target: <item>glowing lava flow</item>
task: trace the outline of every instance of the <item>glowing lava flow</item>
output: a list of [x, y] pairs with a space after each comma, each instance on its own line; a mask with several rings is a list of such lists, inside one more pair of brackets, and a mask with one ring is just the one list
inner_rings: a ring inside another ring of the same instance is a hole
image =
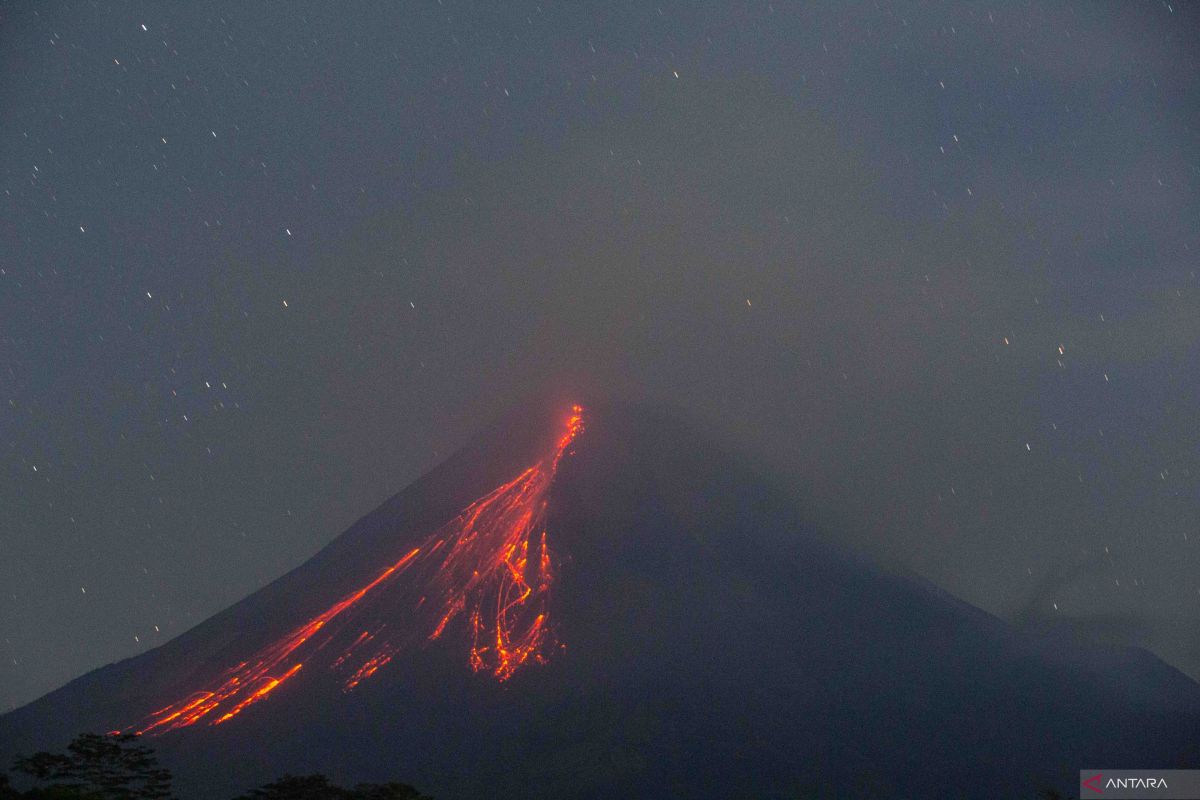
[[452, 626], [461, 625], [469, 636], [468, 664], [475, 672], [488, 672], [503, 682], [525, 663], [543, 663], [552, 644], [547, 605], [553, 577], [553, 560], [544, 528], [547, 498], [562, 457], [583, 428], [583, 408], [574, 406], [552, 454], [477, 500], [362, 587], [220, 676], [215, 684], [154, 712], [125, 731], [156, 735], [199, 723], [221, 725], [267, 696], [306, 666], [322, 665], [341, 674], [345, 691], [352, 690], [404, 651], [441, 639]]

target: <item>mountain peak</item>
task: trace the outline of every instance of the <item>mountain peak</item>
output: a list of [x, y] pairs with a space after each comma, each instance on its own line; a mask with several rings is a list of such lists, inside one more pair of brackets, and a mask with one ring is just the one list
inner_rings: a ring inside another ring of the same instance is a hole
[[[642, 405], [534, 401], [491, 424], [448, 460], [362, 518], [308, 562], [160, 648], [95, 672], [0, 720], [0, 757], [57, 743], [82, 730], [132, 730], [154, 738], [185, 796], [208, 797], [262, 783], [285, 772], [321, 771], [344, 783], [404, 778], [447, 798], [520, 794], [547, 798], [613, 796], [786, 796], [798, 786], [834, 785], [838, 795], [933, 796], [947, 789], [964, 798], [1032, 795], [1031, 781], [1083, 763], [1180, 763], [1191, 745], [1200, 688], [1153, 659], [1118, 659], [1067, 644], [1055, 650], [917, 581], [883, 572], [828, 545], [806, 528], [790, 500], [676, 414]], [[1132, 712], [1140, 720], [1137, 744], [1112, 736]], [[930, 764], [924, 754], [951, 751], [961, 758]]]

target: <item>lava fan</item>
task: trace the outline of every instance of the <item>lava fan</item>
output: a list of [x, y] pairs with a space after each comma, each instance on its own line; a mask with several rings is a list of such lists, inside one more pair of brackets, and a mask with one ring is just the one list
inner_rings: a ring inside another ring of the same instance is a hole
[[549, 595], [554, 578], [553, 559], [545, 528], [547, 498], [561, 460], [583, 428], [583, 408], [575, 405], [550, 454], [474, 502], [415, 547], [407, 550], [369, 582], [222, 674], [214, 683], [160, 709], [125, 730], [142, 734], [158, 734], [198, 724], [222, 725], [267, 696], [302, 670], [327, 669], [337, 674], [345, 691], [350, 691], [388, 665], [399, 653], [441, 638], [456, 624], [465, 631], [465, 661], [475, 672], [486, 672], [504, 682], [525, 664], [545, 662], [554, 644], [549, 616]]

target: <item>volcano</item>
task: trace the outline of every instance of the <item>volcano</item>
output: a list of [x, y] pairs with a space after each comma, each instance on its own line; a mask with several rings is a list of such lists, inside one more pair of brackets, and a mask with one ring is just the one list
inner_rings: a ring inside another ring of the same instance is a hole
[[100, 669], [0, 719], [0, 758], [61, 745], [82, 731], [137, 732], [154, 744], [184, 798], [227, 797], [287, 773], [323, 772], [338, 782], [405, 780], [442, 799], [490, 797], [1033, 797], [1040, 786], [1073, 791], [1080, 768], [1196, 767], [1200, 686], [1147, 653], [1023, 633], [913, 577], [885, 570], [828, 543], [808, 526], [790, 494], [669, 411], [625, 404], [538, 404], [497, 421], [448, 461], [365, 516], [305, 564], [160, 648]]

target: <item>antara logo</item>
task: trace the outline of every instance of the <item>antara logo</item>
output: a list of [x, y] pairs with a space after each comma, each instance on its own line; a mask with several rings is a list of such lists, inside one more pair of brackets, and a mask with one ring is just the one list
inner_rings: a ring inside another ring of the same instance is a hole
[[1105, 788], [1156, 789], [1164, 789], [1169, 788], [1165, 778], [1152, 778], [1109, 778], [1105, 783]]
[[1109, 778], [1105, 781], [1102, 774], [1097, 774], [1082, 781], [1082, 786], [1098, 794], [1103, 794], [1105, 789], [1165, 789], [1170, 788], [1165, 778], [1150, 777], [1146, 778], [1137, 777]]

